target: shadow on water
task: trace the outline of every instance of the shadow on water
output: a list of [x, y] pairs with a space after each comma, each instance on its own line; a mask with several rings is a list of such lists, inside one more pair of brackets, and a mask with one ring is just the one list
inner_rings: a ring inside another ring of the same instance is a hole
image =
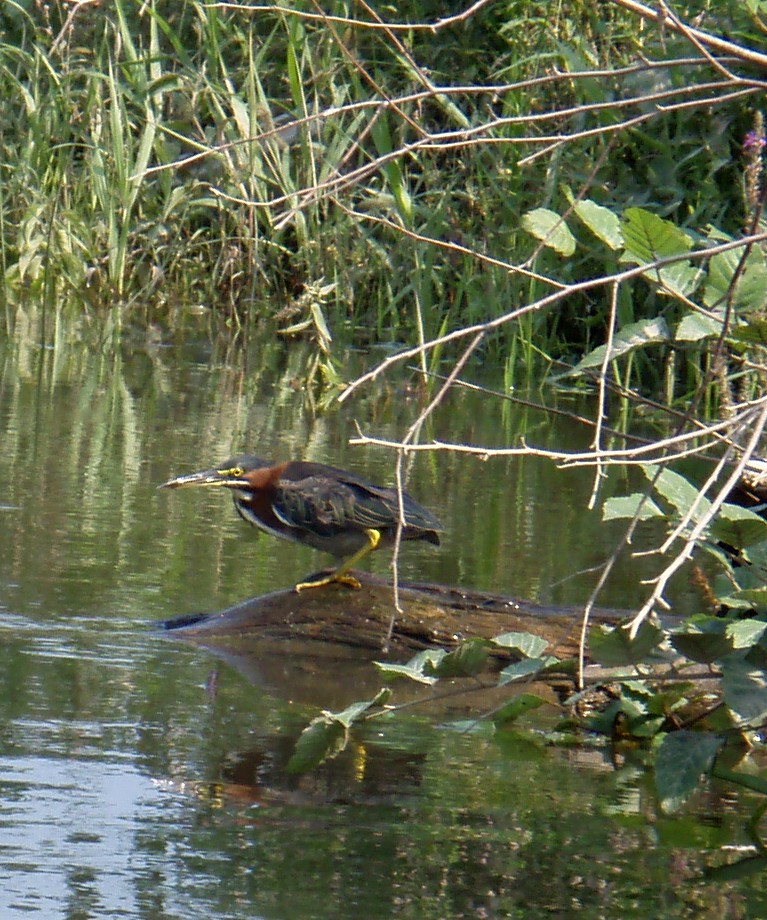
[[[392, 483], [392, 457], [348, 447], [358, 427], [385, 437], [401, 432], [420, 406], [418, 392], [404, 376], [367, 391], [341, 411], [312, 416], [297, 389], [299, 351], [277, 347], [228, 351], [187, 329], [181, 337], [124, 334], [119, 345], [91, 339], [85, 329], [57, 327], [54, 347], [40, 347], [38, 328], [18, 323], [13, 341], [0, 341], [0, 737], [0, 916], [141, 918], [570, 916], [575, 912], [621, 917], [758, 916], [767, 914], [764, 884], [759, 874], [710, 886], [705, 870], [757, 854], [745, 826], [753, 801], [711, 786], [680, 816], [661, 816], [637, 753], [616, 768], [601, 748], [550, 749], [543, 733], [493, 732], [474, 716], [492, 703], [460, 695], [364, 725], [341, 755], [306, 776], [286, 771], [295, 740], [318, 709], [367, 698], [382, 686], [368, 651], [329, 649], [314, 638], [256, 645], [169, 641], [149, 625], [194, 610], [217, 610], [285, 587], [326, 561], [309, 550], [255, 535], [220, 496], [170, 497], [156, 488], [171, 476], [249, 449], [274, 458], [299, 457], [346, 466], [377, 482]], [[593, 582], [587, 571], [610, 551], [616, 532], [584, 509], [592, 483], [589, 472], [558, 471], [532, 458], [493, 461], [441, 454], [418, 457], [409, 470], [408, 490], [445, 522], [444, 547], [408, 546], [402, 555], [402, 577], [527, 599], [543, 606], [581, 604]], [[576, 448], [587, 443], [591, 433], [525, 408], [497, 410], [476, 394], [457, 391], [430, 424], [423, 437], [500, 446], [517, 441]], [[628, 591], [649, 562], [628, 560], [600, 602], [615, 607], [635, 606]], [[388, 555], [371, 559], [372, 573], [387, 575]], [[403, 685], [397, 697], [407, 701], [426, 691]], [[626, 491], [626, 483], [615, 476], [606, 490]], [[550, 715], [538, 711], [542, 731]]]

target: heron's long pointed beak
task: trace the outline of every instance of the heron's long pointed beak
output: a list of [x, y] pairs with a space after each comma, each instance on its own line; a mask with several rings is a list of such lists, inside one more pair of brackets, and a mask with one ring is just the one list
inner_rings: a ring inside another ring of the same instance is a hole
[[231, 471], [211, 469], [178, 476], [162, 484], [157, 488], [211, 487], [220, 486], [232, 488], [237, 488], [243, 485], [247, 485], [247, 481], [240, 476], [233, 475]]

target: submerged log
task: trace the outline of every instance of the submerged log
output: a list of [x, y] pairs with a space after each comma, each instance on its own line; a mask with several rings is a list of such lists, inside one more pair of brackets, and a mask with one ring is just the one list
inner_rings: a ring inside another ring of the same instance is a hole
[[[470, 637], [490, 638], [501, 633], [513, 631], [533, 632], [550, 642], [547, 652], [565, 658], [577, 653], [581, 608], [552, 607], [483, 592], [433, 584], [405, 583], [400, 586], [401, 612], [395, 612], [391, 582], [374, 575], [355, 572], [363, 585], [359, 592], [337, 584], [296, 593], [293, 589], [278, 591], [248, 600], [217, 613], [181, 616], [159, 624], [172, 635], [204, 644], [238, 644], [245, 640], [280, 642], [289, 639], [328, 643], [337, 651], [346, 646], [357, 658], [363, 649], [380, 659], [391, 619], [395, 615], [393, 634], [387, 652], [389, 657], [401, 658], [404, 654], [435, 647], [450, 648]], [[593, 614], [591, 622], [617, 622], [628, 615], [626, 611], [600, 609]]]

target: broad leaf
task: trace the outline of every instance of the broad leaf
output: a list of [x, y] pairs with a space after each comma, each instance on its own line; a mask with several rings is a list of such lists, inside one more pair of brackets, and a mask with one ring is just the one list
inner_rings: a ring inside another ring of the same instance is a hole
[[371, 700], [353, 703], [348, 707], [341, 711], [336, 713], [328, 713], [328, 715], [334, 718], [347, 728], [351, 726], [354, 722], [359, 721], [361, 717], [371, 709], [385, 705], [391, 697], [392, 691], [388, 688], [383, 688]]
[[317, 766], [327, 759], [334, 756], [343, 751], [348, 742], [348, 728], [331, 715], [323, 713], [311, 722], [298, 739], [294, 752], [287, 765], [288, 772], [295, 773], [304, 772]]
[[[640, 520], [648, 520], [653, 518], [665, 516], [661, 510], [652, 499], [647, 498], [643, 493], [634, 493], [627, 496], [619, 496], [606, 499], [603, 505], [602, 516], [604, 521], [627, 518], [632, 519], [636, 517]], [[638, 514], [636, 510], [640, 507], [641, 499], [645, 499]]]
[[722, 663], [722, 686], [725, 703], [733, 715], [742, 723], [757, 725], [764, 721], [767, 716], [767, 674], [762, 668], [757, 667], [748, 660], [744, 652], [738, 652], [727, 657]]
[[545, 657], [534, 659], [523, 659], [517, 662], [512, 663], [502, 670], [499, 676], [498, 686], [503, 686], [509, 683], [525, 678], [531, 677], [546, 670], [547, 669], [560, 664], [559, 659], [553, 656], [545, 656]]
[[[634, 262], [639, 265], [690, 252], [692, 245], [692, 240], [686, 233], [671, 222], [643, 209], [634, 207], [626, 209], [624, 213], [623, 234], [625, 247], [621, 262]], [[643, 277], [660, 282], [672, 292], [688, 296], [695, 288], [699, 274], [698, 270], [686, 260], [656, 269], [648, 269]]]
[[706, 616], [699, 616], [689, 620], [684, 629], [672, 632], [669, 637], [672, 645], [679, 653], [694, 661], [704, 663], [710, 663], [729, 655], [734, 649], [734, 643], [731, 637], [726, 634], [727, 622], [721, 618]]
[[767, 522], [759, 515], [752, 510], [736, 505], [726, 503], [721, 506], [719, 514], [710, 526], [709, 533], [713, 539], [722, 541], [737, 548], [743, 548], [767, 539]]
[[310, 722], [297, 741], [294, 752], [287, 765], [287, 771], [297, 773], [304, 772], [313, 768], [344, 750], [349, 740], [349, 730], [353, 724], [361, 719], [371, 708], [382, 706], [390, 699], [391, 691], [385, 687], [370, 700], [354, 703], [338, 713], [325, 711]]
[[623, 244], [623, 236], [619, 217], [612, 211], [605, 207], [599, 205], [589, 199], [575, 202], [574, 209], [577, 215], [590, 231], [613, 250], [619, 249]]
[[509, 632], [494, 637], [491, 641], [497, 647], [507, 649], [513, 651], [522, 656], [529, 658], [538, 658], [550, 643], [541, 637], [527, 632]]
[[486, 640], [475, 638], [463, 642], [454, 650], [445, 655], [436, 666], [426, 666], [424, 670], [427, 674], [430, 672], [439, 677], [445, 678], [474, 676], [484, 669], [487, 661], [490, 645]]
[[419, 653], [405, 664], [393, 664], [386, 662], [373, 662], [381, 675], [390, 679], [401, 677], [405, 677], [423, 684], [432, 685], [437, 682], [437, 677], [433, 676], [435, 671], [439, 664], [448, 654], [445, 649], [429, 649]]
[[624, 211], [623, 235], [625, 248], [621, 261], [635, 262], [640, 265], [668, 257], [688, 252], [693, 244], [691, 238], [673, 223], [641, 208], [631, 206]]
[[512, 723], [523, 714], [538, 708], [548, 702], [541, 697], [534, 694], [527, 693], [523, 693], [510, 700], [497, 711], [493, 716], [493, 722], [497, 728], [502, 728]]
[[569, 228], [560, 215], [553, 211], [545, 208], [537, 208], [526, 213], [522, 219], [522, 227], [548, 247], [567, 257], [571, 256], [575, 252], [576, 242]]
[[715, 735], [702, 732], [678, 731], [665, 736], [658, 747], [655, 764], [655, 777], [656, 787], [663, 809], [670, 812], [679, 808], [696, 789], [702, 775], [710, 770], [716, 754], [723, 744], [723, 740]]
[[[638, 348], [654, 344], [670, 342], [671, 338], [669, 327], [663, 317], [656, 317], [629, 324], [615, 334], [609, 356], [610, 361]], [[607, 345], [600, 345], [582, 359], [575, 367], [572, 372], [577, 372], [589, 368], [603, 366], [607, 349]]]
[[767, 630], [767, 622], [755, 619], [746, 619], [728, 623], [726, 630], [727, 634], [732, 640], [735, 649], [746, 649], [756, 644]]
[[612, 667], [638, 664], [646, 660], [649, 655], [663, 640], [665, 632], [645, 619], [641, 625], [636, 636], [632, 640], [628, 626], [607, 627], [602, 625], [594, 626], [589, 635], [589, 655], [595, 662], [607, 667]]
[[677, 327], [674, 338], [678, 342], [696, 342], [706, 338], [717, 337], [721, 335], [723, 325], [721, 320], [693, 312], [686, 314]]
[[433, 685], [439, 681], [437, 677], [424, 674], [423, 670], [419, 668], [415, 668], [409, 665], [393, 664], [382, 662], [374, 662], [382, 677], [389, 680], [401, 677], [406, 677], [417, 682], [429, 685]]
[[[730, 607], [729, 601], [737, 601], [740, 609], [754, 610], [760, 614], [767, 613], [767, 587], [761, 586], [756, 588], [746, 588], [738, 592], [731, 597], [726, 599]], [[761, 573], [757, 573], [757, 579]]]
[[[753, 247], [738, 278], [732, 302], [736, 309], [747, 312], [761, 312], [764, 308], [764, 293], [767, 286], [767, 268], [764, 255], [760, 247]], [[730, 289], [743, 254], [741, 249], [734, 249], [713, 256], [710, 261], [703, 299], [705, 304], [710, 307], [724, 307], [730, 297]], [[730, 239], [723, 234], [718, 234], [714, 242]]]
[[[697, 510], [693, 520], [697, 520], [710, 506], [710, 502], [705, 496], [701, 496], [698, 488], [681, 475], [668, 469], [663, 469], [654, 484], [656, 491], [677, 510], [680, 516], [685, 516], [693, 504], [697, 502]], [[652, 464], [642, 465], [642, 470], [652, 483], [658, 467]]]

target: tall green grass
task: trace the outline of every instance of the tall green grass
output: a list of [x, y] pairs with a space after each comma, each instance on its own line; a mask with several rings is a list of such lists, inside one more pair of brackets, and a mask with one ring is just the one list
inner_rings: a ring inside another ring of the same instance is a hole
[[[611, 139], [598, 136], [566, 147], [525, 167], [518, 161], [536, 147], [515, 143], [525, 136], [573, 129], [572, 119], [528, 125], [530, 115], [569, 106], [607, 103], [627, 88], [614, 80], [556, 80], [514, 88], [506, 84], [572, 70], [620, 65], [660, 50], [649, 34], [640, 46], [634, 20], [614, 8], [598, 17], [588, 2], [541, 7], [515, 0], [492, 3], [460, 23], [442, 29], [393, 32], [280, 12], [254, 12], [194, 2], [172, 5], [116, 0], [112, 4], [39, 8], [7, 3], [0, 14], [0, 140], [3, 152], [0, 191], [0, 257], [6, 325], [16, 304], [44, 301], [51, 308], [114, 313], [116, 329], [126, 317], [170, 323], [188, 307], [204, 308], [232, 329], [267, 322], [310, 287], [334, 286], [323, 310], [331, 329], [354, 340], [426, 341], [463, 324], [481, 322], [542, 294], [542, 286], [480, 257], [521, 265], [537, 247], [520, 229], [523, 212], [542, 205], [558, 208], [587, 181], [593, 196], [618, 209], [637, 202], [699, 227], [726, 214], [734, 173], [722, 153], [744, 131], [748, 106], [735, 104], [715, 115], [725, 130], [712, 131], [713, 114], [692, 110], [623, 135], [596, 179], [589, 172]], [[490, 338], [478, 357], [505, 365], [510, 385], [518, 384], [550, 358], [589, 348], [604, 323], [605, 304], [578, 295], [551, 313], [534, 313]], [[605, 270], [599, 254], [580, 254], [565, 266], [542, 250], [527, 267], [568, 281]], [[407, 8], [412, 23], [435, 22], [445, 11], [424, 0]], [[682, 85], [688, 76], [674, 71], [645, 77]], [[329, 3], [330, 14], [363, 16], [359, 9]], [[423, 369], [445, 357], [440, 350], [422, 360]], [[448, 140], [418, 146], [427, 134]], [[316, 16], [316, 5], [294, 7]], [[472, 131], [504, 119], [478, 136]]]

